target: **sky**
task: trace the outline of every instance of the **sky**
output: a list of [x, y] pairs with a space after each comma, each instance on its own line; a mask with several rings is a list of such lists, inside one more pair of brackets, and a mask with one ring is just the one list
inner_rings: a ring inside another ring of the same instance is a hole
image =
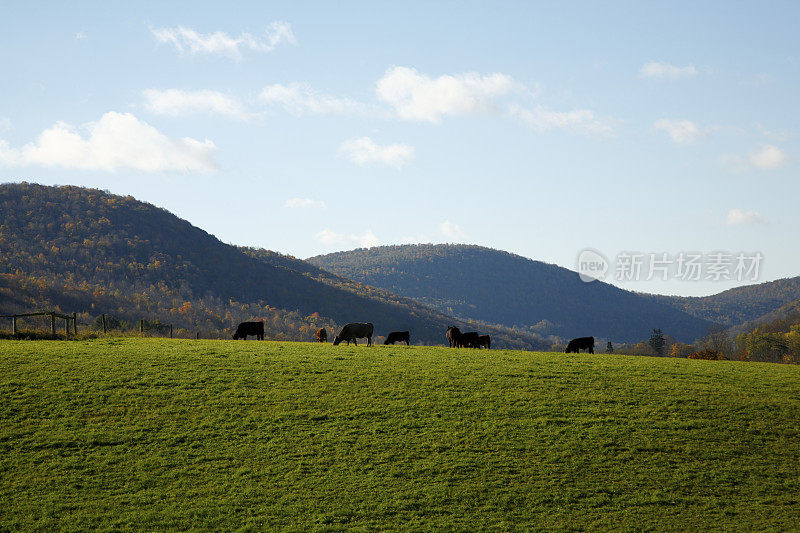
[[[164, 208], [228, 243], [266, 248], [302, 258], [356, 247], [421, 242], [477, 243], [576, 270], [581, 252], [589, 248], [607, 263], [606, 281], [634, 291], [705, 296], [738, 285], [800, 275], [798, 157], [800, 153], [800, 3], [794, 2], [185, 2], [7, 2], [0, 4], [0, 181], [79, 185], [131, 196]], [[704, 267], [698, 276], [686, 276], [683, 259], [692, 253]], [[746, 275], [734, 267], [749, 258]], [[636, 275], [625, 265], [643, 263]]]

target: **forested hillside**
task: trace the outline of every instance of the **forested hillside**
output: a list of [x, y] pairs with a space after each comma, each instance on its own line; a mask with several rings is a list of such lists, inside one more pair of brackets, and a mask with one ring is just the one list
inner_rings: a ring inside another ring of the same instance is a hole
[[733, 339], [733, 354], [739, 358], [748, 360], [774, 362], [787, 362], [796, 363], [800, 362], [800, 300], [789, 303], [752, 322], [736, 327], [731, 330], [729, 338]]
[[[670, 356], [710, 359], [719, 359], [723, 358], [746, 361], [789, 363], [800, 364], [800, 299], [784, 305], [754, 320], [737, 325], [731, 328], [714, 331], [694, 345], [688, 345], [678, 342], [671, 345], [668, 352]], [[642, 343], [634, 347], [621, 347], [621, 349], [630, 349], [626, 353], [641, 355], [653, 355], [646, 345]]]
[[764, 315], [774, 311], [789, 303], [800, 299], [800, 277], [793, 277], [757, 284], [734, 288], [713, 295], [702, 297], [686, 297], [676, 296], [646, 295], [659, 302], [665, 303], [692, 315], [723, 324], [727, 326], [734, 326], [750, 321], [756, 320]]
[[[167, 211], [128, 197], [116, 196], [103, 191], [70, 186], [52, 187], [26, 183], [0, 185], [0, 313], [23, 312], [39, 308], [56, 308], [66, 312], [78, 311], [82, 323], [90, 323], [102, 312], [133, 325], [142, 318], [174, 323], [180, 328], [212, 335], [225, 335], [240, 320], [265, 319], [270, 338], [309, 340], [317, 327], [339, 325], [352, 321], [373, 321], [378, 335], [396, 329], [412, 330], [415, 340], [440, 344], [452, 319], [415, 302], [317, 272], [316, 268], [301, 261], [267, 251], [243, 250], [226, 244]], [[544, 344], [532, 335], [494, 329], [499, 342], [508, 346], [541, 348]]]
[[715, 325], [712, 321], [695, 317], [664, 303], [600, 282], [585, 283], [571, 270], [508, 253], [478, 246], [449, 244], [437, 245], [417, 245], [389, 246], [343, 252], [309, 258], [309, 262], [334, 273], [408, 297], [458, 317], [494, 322], [535, 332], [555, 334], [565, 337], [591, 335], [617, 341], [637, 341], [647, 338], [653, 328], [658, 328], [678, 339], [688, 342], [702, 336]]

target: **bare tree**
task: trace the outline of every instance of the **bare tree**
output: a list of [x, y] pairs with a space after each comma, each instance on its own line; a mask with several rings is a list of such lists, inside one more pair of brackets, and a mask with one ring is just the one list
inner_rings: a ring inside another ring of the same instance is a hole
[[715, 351], [721, 353], [727, 357], [731, 357], [734, 351], [733, 342], [729, 333], [728, 330], [720, 326], [710, 328], [706, 336], [701, 339], [699, 343], [701, 348]]

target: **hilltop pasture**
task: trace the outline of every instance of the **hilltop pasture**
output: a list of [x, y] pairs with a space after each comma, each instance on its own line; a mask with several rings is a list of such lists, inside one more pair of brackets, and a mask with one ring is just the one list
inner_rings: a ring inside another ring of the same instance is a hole
[[800, 366], [603, 355], [412, 347], [331, 346], [307, 343], [140, 339], [100, 339], [84, 341], [0, 341], [0, 530], [319, 530], [636, 529], [726, 530], [795, 529], [800, 521]]

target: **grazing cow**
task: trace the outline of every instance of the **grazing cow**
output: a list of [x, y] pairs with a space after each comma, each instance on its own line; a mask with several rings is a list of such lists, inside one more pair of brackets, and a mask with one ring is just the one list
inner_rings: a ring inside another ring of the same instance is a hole
[[450, 347], [461, 347], [461, 332], [459, 328], [455, 326], [450, 326], [447, 330], [446, 335]]
[[327, 332], [325, 328], [321, 328], [317, 331], [316, 335], [316, 338], [318, 342], [323, 343], [327, 342]]
[[479, 334], [476, 332], [466, 332], [461, 335], [461, 343], [462, 347], [469, 348], [477, 348], [478, 344]]
[[240, 323], [232, 337], [235, 340], [241, 339], [246, 340], [248, 335], [256, 335], [258, 340], [264, 340], [264, 321], [250, 321]]
[[410, 335], [408, 331], [403, 331], [401, 332], [397, 331], [395, 332], [391, 332], [387, 337], [384, 343], [384, 345], [394, 344], [396, 342], [406, 342], [407, 345], [410, 345]]
[[491, 341], [490, 336], [488, 335], [480, 335], [477, 340], [476, 348], [477, 347], [485, 346], [488, 349], [490, 349]]
[[572, 339], [568, 344], [565, 353], [579, 353], [581, 349], [586, 349], [589, 353], [594, 354], [594, 337], [583, 337]]
[[349, 344], [350, 341], [357, 345], [356, 338], [367, 338], [367, 345], [372, 346], [373, 327], [373, 323], [351, 323], [344, 326], [338, 335], [334, 338], [333, 345], [338, 345], [340, 342], [345, 341]]

